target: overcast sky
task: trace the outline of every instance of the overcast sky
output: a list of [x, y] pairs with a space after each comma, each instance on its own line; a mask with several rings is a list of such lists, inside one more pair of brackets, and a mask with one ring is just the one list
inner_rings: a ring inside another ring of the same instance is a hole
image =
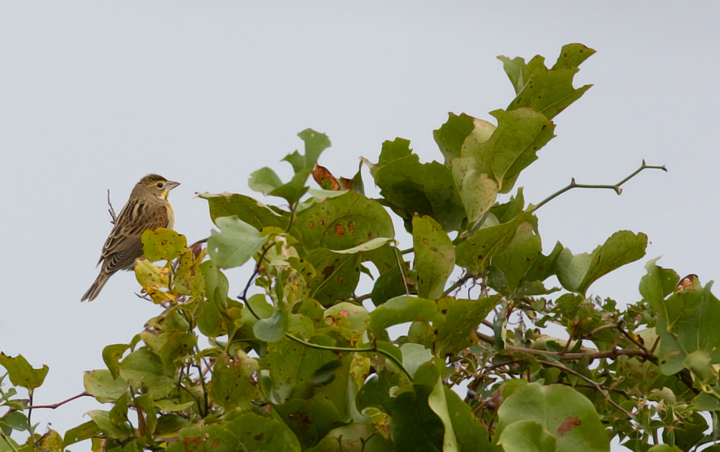
[[[642, 163], [667, 165], [669, 173], [647, 171], [627, 184], [619, 197], [610, 191], [571, 191], [539, 210], [540, 232], [546, 251], [559, 240], [576, 253], [590, 251], [618, 229], [647, 232], [651, 242], [646, 258], [592, 285], [590, 292], [626, 303], [639, 299], [637, 286], [647, 260], [662, 255], [659, 265], [676, 269], [680, 276], [696, 272], [703, 284], [720, 277], [718, 221], [720, 116], [718, 3], [712, 2], [425, 2], [42, 2], [0, 2], [0, 237], [3, 253], [0, 262], [0, 350], [10, 355], [22, 354], [35, 366], [50, 365], [45, 385], [37, 391], [36, 403], [54, 403], [82, 392], [82, 371], [104, 367], [101, 354], [104, 345], [127, 342], [161, 309], [132, 295], [140, 289], [130, 272], [114, 276], [94, 303], [78, 301], [97, 275], [95, 265], [110, 227], [106, 198], [109, 188], [117, 212], [125, 202], [133, 185], [145, 174], [155, 172], [182, 183], [170, 196], [176, 215], [176, 229], [191, 242], [208, 235], [211, 228], [206, 201], [193, 197], [197, 191], [252, 193], [247, 187], [248, 174], [263, 166], [273, 166], [284, 179], [290, 176], [290, 165], [279, 160], [302, 145], [297, 133], [308, 127], [327, 134], [333, 143], [319, 161], [337, 175], [353, 176], [360, 156], [376, 162], [383, 140], [406, 137], [423, 161], [442, 160], [431, 133], [454, 111], [494, 121], [487, 112], [506, 107], [515, 95], [497, 56], [544, 56], [551, 67], [564, 43], [581, 42], [599, 52], [583, 64], [575, 85], [594, 84], [584, 97], [555, 118], [557, 137], [539, 152], [540, 159], [524, 172], [516, 185], [525, 187], [526, 200], [537, 203], [575, 178], [580, 183], [615, 183]], [[49, 422], [62, 433], [88, 419], [81, 414], [100, 405], [81, 399], [55, 411], [33, 412], [33, 421]], [[239, 293], [250, 269], [230, 270], [231, 294]], [[366, 171], [365, 185], [374, 185]]]

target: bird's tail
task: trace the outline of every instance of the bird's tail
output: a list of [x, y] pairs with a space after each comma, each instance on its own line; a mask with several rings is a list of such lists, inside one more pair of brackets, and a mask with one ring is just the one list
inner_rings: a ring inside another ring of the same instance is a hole
[[92, 301], [97, 297], [104, 286], [109, 279], [111, 275], [106, 273], [102, 269], [100, 273], [94, 282], [88, 290], [82, 297], [81, 301]]

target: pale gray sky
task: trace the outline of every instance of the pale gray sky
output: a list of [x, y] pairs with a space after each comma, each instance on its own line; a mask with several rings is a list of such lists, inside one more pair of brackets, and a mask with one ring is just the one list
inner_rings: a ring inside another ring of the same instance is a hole
[[[34, 366], [50, 365], [45, 385], [37, 391], [36, 403], [53, 403], [82, 392], [82, 371], [105, 367], [100, 356], [104, 345], [128, 342], [159, 309], [133, 296], [138, 287], [131, 272], [113, 276], [96, 302], [78, 302], [97, 274], [95, 264], [110, 227], [105, 191], [110, 188], [116, 211], [122, 207], [137, 179], [152, 171], [183, 183], [170, 197], [176, 212], [176, 229], [192, 241], [207, 236], [211, 227], [205, 200], [193, 198], [196, 191], [249, 193], [247, 175], [263, 166], [274, 166], [283, 177], [290, 176], [290, 165], [279, 160], [303, 144], [295, 134], [308, 127], [327, 134], [333, 143], [319, 162], [341, 176], [355, 173], [360, 155], [376, 162], [383, 140], [405, 137], [424, 161], [442, 160], [431, 135], [453, 111], [491, 120], [487, 112], [507, 106], [514, 96], [497, 55], [530, 57], [541, 53], [552, 66], [563, 44], [580, 41], [599, 52], [583, 64], [575, 85], [594, 84], [584, 97], [555, 118], [557, 137], [539, 152], [540, 158], [518, 179], [529, 202], [538, 202], [576, 177], [579, 183], [615, 183], [637, 168], [641, 161], [667, 165], [669, 173], [648, 171], [627, 184], [621, 197], [609, 191], [572, 191], [540, 210], [540, 234], [547, 249], [559, 239], [576, 253], [590, 251], [618, 229], [646, 232], [651, 241], [646, 258], [591, 286], [591, 292], [627, 303], [638, 300], [637, 285], [646, 260], [663, 254], [660, 265], [699, 275], [702, 283], [720, 277], [718, 222], [720, 116], [718, 4], [713, 2], [614, 1], [592, 2], [185, 2], [0, 2], [0, 212], [0, 238], [4, 255], [0, 263], [0, 350], [10, 355], [23, 354]], [[36, 411], [32, 418], [63, 432], [88, 419], [81, 414], [99, 405], [82, 399], [55, 411]], [[250, 270], [229, 271], [232, 295], [239, 293]]]

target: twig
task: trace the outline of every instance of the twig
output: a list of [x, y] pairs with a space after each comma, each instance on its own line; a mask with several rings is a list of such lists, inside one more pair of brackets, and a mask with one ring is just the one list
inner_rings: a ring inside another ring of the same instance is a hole
[[61, 402], [56, 403], [56, 404], [45, 405], [41, 405], [31, 406], [27, 408], [29, 409], [55, 409], [69, 402], [84, 396], [90, 396], [90, 394], [86, 392], [84, 392], [79, 394]]
[[[574, 361], [586, 358], [592, 361], [598, 359], [611, 358], [615, 358], [623, 355], [628, 356], [643, 357], [649, 360], [656, 359], [653, 355], [647, 355], [643, 350], [637, 349], [617, 349], [606, 351], [578, 352], [568, 353], [556, 352], [518, 347], [508, 346], [505, 349], [512, 352], [523, 353], [538, 356], [544, 355], [556, 357], [561, 360], [566, 361]], [[495, 338], [491, 336], [475, 331], [476, 337], [480, 340], [491, 345], [495, 345]]]
[[400, 256], [399, 252], [397, 248], [393, 247], [394, 254], [400, 271], [404, 286], [406, 294], [406, 295], [410, 295], [408, 286], [406, 278], [404, 271], [403, 266], [404, 261], [400, 258]]
[[245, 305], [253, 316], [260, 321], [260, 318], [255, 312], [247, 300], [247, 293], [251, 284], [259, 273], [260, 266], [264, 257], [271, 248], [271, 247], [275, 245], [275, 242], [270, 243], [272, 244], [267, 245], [261, 254], [258, 260], [253, 272], [246, 285], [243, 291], [242, 295], [238, 296], [239, 299], [243, 301]]
[[322, 350], [358, 353], [378, 353], [388, 358], [389, 359], [400, 368], [409, 380], [411, 383], [413, 379], [409, 372], [397, 358], [388, 352], [385, 351], [374, 346], [370, 348], [352, 348], [346, 347], [326, 346], [305, 341], [286, 332], [285, 337], [308, 347]]
[[622, 192], [621, 186], [645, 169], [660, 169], [667, 172], [666, 166], [651, 166], [646, 164], [645, 160], [643, 160], [641, 167], [619, 182], [613, 185], [603, 185], [581, 184], [577, 184], [574, 178], [571, 179], [571, 183], [548, 197], [542, 201], [531, 210], [535, 211], [547, 203], [565, 192], [575, 188], [604, 189], [613, 189], [619, 196]]
[[442, 297], [445, 297], [457, 289], [461, 288], [468, 280], [473, 278], [473, 275], [469, 272], [466, 271], [464, 275], [457, 281], [448, 288], [442, 295]]
[[616, 328], [629, 340], [634, 344], [644, 351], [647, 355], [652, 356], [652, 353], [641, 343], [631, 336], [628, 332], [624, 330], [620, 324], [618, 324]]
[[356, 301], [361, 302], [367, 299], [370, 299], [372, 295], [373, 294], [369, 293], [364, 295], [354, 297]]
[[587, 334], [585, 337], [590, 337], [597, 333], [598, 332], [604, 329], [612, 328], [616, 328], [619, 326], [615, 324], [607, 324], [596, 328]]
[[111, 216], [111, 224], [115, 225], [116, 219], [116, 215], [110, 199], [110, 191], [108, 188], [107, 192], [108, 196], [107, 197], [108, 204], [109, 206], [109, 210], [108, 210]]
[[573, 370], [565, 366], [547, 361], [541, 360], [537, 361], [542, 364], [560, 369], [565, 372], [576, 376], [584, 380], [594, 387], [595, 389], [603, 395], [607, 402], [614, 406], [614, 407], [620, 411], [627, 417], [634, 420], [635, 416], [623, 408], [618, 404], [610, 398], [609, 394], [605, 393], [598, 383], [580, 373]]

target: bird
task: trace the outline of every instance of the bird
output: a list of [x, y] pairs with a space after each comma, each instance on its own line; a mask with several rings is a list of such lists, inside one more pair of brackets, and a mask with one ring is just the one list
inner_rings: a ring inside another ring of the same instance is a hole
[[83, 296], [81, 301], [94, 301], [111, 276], [119, 270], [128, 270], [134, 267], [136, 259], [143, 256], [143, 246], [140, 238], [145, 230], [153, 230], [161, 227], [171, 229], [174, 224], [174, 212], [168, 200], [169, 192], [181, 184], [169, 180], [157, 174], [148, 174], [135, 185], [127, 202], [115, 219], [113, 227], [102, 249], [101, 255], [97, 265], [102, 264], [100, 272], [93, 284]]

